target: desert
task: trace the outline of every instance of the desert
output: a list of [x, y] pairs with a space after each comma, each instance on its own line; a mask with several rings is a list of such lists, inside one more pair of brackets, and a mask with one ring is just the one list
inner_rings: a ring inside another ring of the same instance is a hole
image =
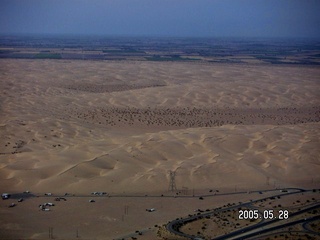
[[[194, 209], [216, 208], [228, 202], [248, 201], [260, 198], [260, 194], [246, 194], [260, 189], [277, 191], [286, 188], [318, 189], [320, 180], [319, 173], [320, 106], [319, 83], [320, 70], [317, 66], [307, 65], [239, 64], [179, 61], [106, 61], [58, 59], [0, 59], [1, 110], [0, 125], [0, 191], [14, 194], [30, 191], [31, 195], [13, 208], [6, 208], [14, 199], [1, 201], [0, 238], [5, 239], [122, 239], [174, 239], [178, 236], [161, 233], [164, 224], [173, 219], [193, 213]], [[38, 205], [65, 194], [68, 201], [60, 201], [48, 212], [39, 211]], [[105, 191], [107, 196], [91, 196], [93, 191]], [[215, 195], [199, 201], [199, 197], [217, 191]], [[312, 192], [310, 196], [319, 201], [319, 194]], [[182, 228], [192, 233], [197, 233], [187, 225]], [[144, 209], [155, 207], [156, 212], [150, 213]], [[235, 197], [219, 193], [240, 193]], [[143, 229], [142, 234], [130, 235], [136, 231]], [[170, 172], [175, 173], [174, 179], [170, 178]], [[52, 197], [44, 196], [51, 191]], [[96, 202], [88, 203], [93, 198]]]
[[0, 240], [231, 240], [320, 240], [320, 7], [320, 1], [288, 0], [213, 0], [192, 1], [188, 0], [67, 0], [0, 0]]

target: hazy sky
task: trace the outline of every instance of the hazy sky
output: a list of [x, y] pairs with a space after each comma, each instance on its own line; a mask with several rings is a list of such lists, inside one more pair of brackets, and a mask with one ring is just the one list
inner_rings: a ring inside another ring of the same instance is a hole
[[25, 33], [74, 34], [122, 35], [135, 36], [180, 36], [203, 37], [305, 37], [313, 37], [320, 38], [320, 0], [0, 0], [0, 33]]

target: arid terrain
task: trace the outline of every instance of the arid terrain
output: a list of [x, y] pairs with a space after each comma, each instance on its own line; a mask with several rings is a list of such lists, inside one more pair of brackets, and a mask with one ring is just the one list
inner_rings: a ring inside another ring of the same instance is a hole
[[[0, 191], [13, 194], [29, 191], [36, 196], [19, 203], [14, 199], [0, 201], [0, 238], [13, 239], [77, 239], [111, 239], [127, 235], [138, 230], [152, 228], [137, 239], [156, 239], [159, 226], [175, 218], [185, 216], [200, 208], [216, 208], [229, 202], [248, 201], [260, 195], [218, 196], [200, 202], [197, 196], [217, 190], [221, 193], [263, 189], [290, 188], [319, 188], [320, 178], [320, 68], [312, 65], [239, 64], [198, 62], [107, 61], [55, 59], [0, 59]], [[54, 197], [43, 196], [50, 191], [55, 197], [69, 193], [67, 201], [60, 201], [48, 212], [40, 211], [38, 205], [45, 202], [54, 201]], [[93, 191], [105, 191], [109, 197], [89, 197]], [[174, 185], [170, 181], [170, 171], [175, 172]], [[15, 208], [7, 208], [11, 202], [18, 203]], [[156, 208], [155, 212], [146, 212], [146, 208]], [[187, 231], [193, 232], [192, 227], [184, 226]], [[319, 200], [319, 193], [312, 198]], [[189, 198], [173, 198], [182, 195]], [[87, 202], [93, 198], [95, 203]], [[128, 195], [137, 197], [123, 197]]]

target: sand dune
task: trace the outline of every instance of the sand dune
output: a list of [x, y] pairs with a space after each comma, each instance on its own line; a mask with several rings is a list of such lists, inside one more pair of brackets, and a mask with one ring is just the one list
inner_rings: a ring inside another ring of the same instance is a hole
[[216, 65], [193, 65], [185, 63], [149, 63], [129, 62], [125, 64], [116, 62], [1, 60], [1, 112], [1, 134], [5, 137], [0, 140], [1, 176], [1, 189], [16, 191], [31, 189], [42, 192], [49, 188], [61, 192], [67, 191], [90, 192], [93, 186], [112, 192], [166, 191], [168, 187], [168, 171], [177, 169], [177, 186], [192, 188], [207, 188], [212, 186], [229, 187], [236, 184], [245, 188], [266, 184], [266, 179], [276, 185], [308, 183], [319, 181], [317, 174], [319, 170], [319, 123], [320, 113], [318, 83], [319, 69], [310, 67], [289, 67]]
[[[227, 126], [208, 128], [199, 128], [163, 131], [152, 133], [144, 133], [129, 137], [124, 135], [116, 136], [106, 133], [81, 138], [81, 143], [72, 146], [71, 142], [67, 148], [63, 143], [61, 150], [49, 145], [42, 149], [29, 147], [31, 151], [14, 154], [2, 155], [3, 159], [10, 157], [11, 161], [4, 162], [1, 169], [2, 175], [2, 189], [10, 186], [11, 190], [33, 189], [33, 191], [42, 192], [52, 188], [59, 193], [74, 191], [81, 193], [87, 193], [91, 191], [92, 186], [111, 192], [132, 192], [155, 191], [166, 191], [169, 183], [168, 174], [170, 170], [177, 171], [177, 186], [192, 188], [196, 186], [200, 188], [227, 187], [236, 185], [244, 189], [250, 189], [258, 185], [264, 186], [268, 177], [269, 184], [274, 184], [278, 186], [298, 183], [302, 185], [319, 181], [317, 173], [319, 169], [319, 153], [317, 149], [319, 136], [319, 125], [310, 123], [291, 126], [251, 125]], [[104, 136], [104, 140], [95, 140]]]
[[[41, 195], [48, 191], [57, 194], [71, 193], [76, 195], [89, 194], [94, 191], [103, 191], [113, 194], [177, 194], [169, 192], [170, 171], [176, 171], [175, 180], [178, 194], [197, 192], [208, 193], [210, 188], [226, 191], [289, 187], [300, 187], [315, 188], [319, 186], [320, 156], [320, 106], [319, 83], [320, 69], [315, 67], [271, 66], [175, 63], [43, 60], [0, 60], [0, 191], [13, 193], [28, 190]], [[3, 202], [0, 211], [5, 216], [10, 216], [9, 220], [4, 218], [0, 220], [1, 229], [5, 237], [47, 238], [48, 227], [54, 226], [56, 234], [73, 239], [76, 229], [81, 229], [81, 236], [105, 239], [105, 236], [118, 236], [136, 228], [149, 227], [151, 223], [160, 224], [200, 207], [206, 208], [208, 204], [192, 198], [177, 203], [175, 198], [122, 199], [104, 198], [93, 207], [88, 207], [88, 201], [80, 198], [70, 198], [67, 205], [60, 201], [49, 225], [47, 216], [36, 208], [44, 198], [35, 198], [22, 204], [17, 212], [10, 212]], [[148, 215], [145, 210], [146, 206], [163, 210], [159, 215]], [[215, 200], [216, 207], [235, 199], [231, 196]], [[123, 216], [123, 206], [130, 206], [130, 214]], [[137, 216], [145, 216], [137, 222]]]

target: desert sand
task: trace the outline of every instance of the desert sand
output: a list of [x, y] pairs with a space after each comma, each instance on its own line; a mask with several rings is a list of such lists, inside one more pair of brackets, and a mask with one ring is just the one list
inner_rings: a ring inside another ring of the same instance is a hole
[[[89, 194], [94, 191], [104, 191], [111, 195], [128, 194], [169, 194], [169, 171], [176, 171], [175, 183], [178, 191], [205, 191], [209, 189], [240, 190], [244, 191], [263, 188], [300, 187], [314, 188], [319, 186], [320, 178], [319, 142], [320, 136], [320, 78], [320, 69], [312, 66], [217, 64], [132, 62], [45, 60], [22, 60], [6, 59], [0, 61], [0, 134], [0, 191], [14, 193], [28, 190], [38, 195], [47, 192], [58, 193]], [[11, 221], [3, 220], [0, 224], [6, 228], [6, 238], [17, 229], [30, 229], [18, 237], [47, 238], [47, 226], [32, 232], [30, 224], [24, 226], [26, 219], [17, 217]], [[118, 218], [109, 239], [133, 230], [123, 226]], [[39, 222], [38, 212], [29, 217]], [[36, 212], [39, 200], [33, 203]], [[115, 207], [123, 208], [124, 201], [118, 207], [115, 200]], [[146, 220], [143, 226], [152, 228]], [[169, 221], [168, 217], [158, 221]], [[102, 231], [103, 225], [95, 231]], [[10, 214], [6, 208], [3, 213]], [[164, 202], [169, 206], [174, 203]]]

